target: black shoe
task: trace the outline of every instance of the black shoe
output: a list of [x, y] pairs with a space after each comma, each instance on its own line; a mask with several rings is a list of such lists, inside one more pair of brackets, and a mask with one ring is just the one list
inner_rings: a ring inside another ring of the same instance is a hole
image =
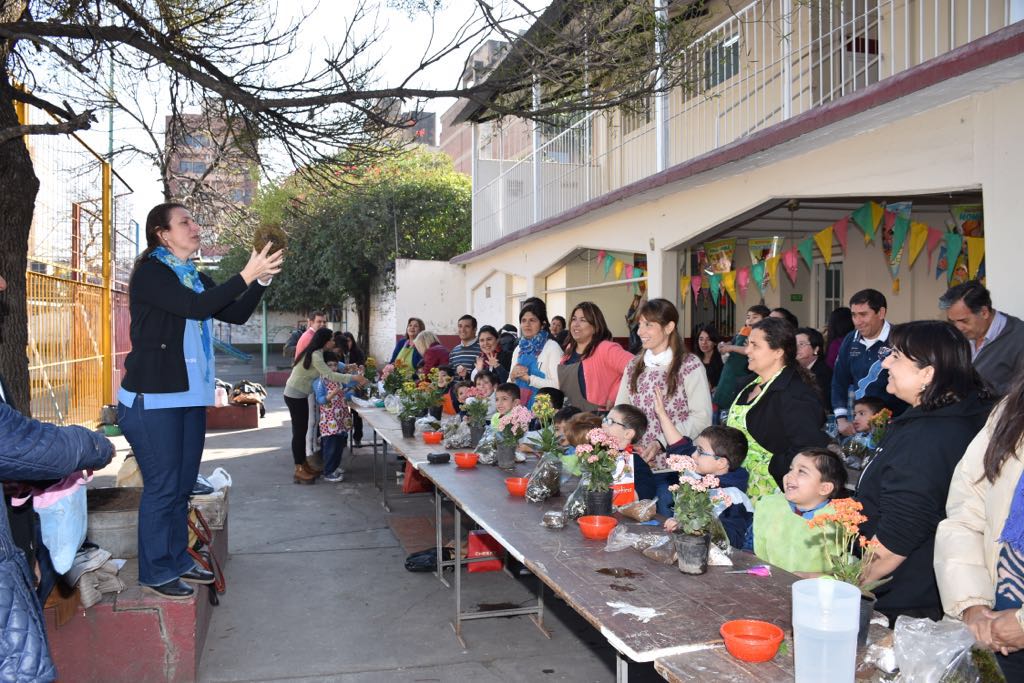
[[181, 576], [179, 580], [194, 584], [213, 584], [215, 581], [215, 576], [213, 572], [198, 567], [195, 567]]
[[153, 593], [161, 597], [174, 600], [189, 600], [194, 594], [194, 589], [177, 578], [157, 586], [152, 586], [144, 585], [143, 590]]

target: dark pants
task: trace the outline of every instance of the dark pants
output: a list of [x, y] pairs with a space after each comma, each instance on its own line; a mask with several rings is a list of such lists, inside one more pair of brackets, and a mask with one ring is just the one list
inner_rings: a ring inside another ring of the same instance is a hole
[[652, 499], [656, 500], [657, 513], [666, 516], [672, 516], [673, 499], [668, 487], [673, 484], [677, 484], [679, 480], [679, 474], [675, 472], [659, 473], [654, 473], [646, 462], [635, 454], [633, 458], [634, 472], [634, 486], [639, 499]]
[[323, 471], [325, 475], [333, 474], [341, 465], [342, 458], [347, 442], [348, 434], [344, 432], [332, 435], [321, 435], [321, 443], [324, 466]]
[[1008, 683], [1012, 683], [1018, 681], [1024, 681], [1024, 649], [1006, 656], [996, 653], [996, 659], [1002, 671], [1005, 678]]
[[189, 498], [196, 482], [205, 441], [206, 406], [144, 410], [144, 395], [138, 394], [131, 409], [118, 403], [118, 422], [132, 449], [144, 481], [138, 517], [138, 549], [139, 583], [154, 586], [174, 580], [194, 567], [193, 559], [187, 552], [187, 519]]
[[294, 398], [284, 395], [284, 400], [289, 410], [292, 427], [291, 447], [295, 464], [300, 465], [306, 462], [306, 436], [310, 414], [308, 397]]
[[358, 444], [362, 441], [363, 433], [363, 422], [358, 413], [353, 411], [352, 416], [352, 436], [354, 444]]

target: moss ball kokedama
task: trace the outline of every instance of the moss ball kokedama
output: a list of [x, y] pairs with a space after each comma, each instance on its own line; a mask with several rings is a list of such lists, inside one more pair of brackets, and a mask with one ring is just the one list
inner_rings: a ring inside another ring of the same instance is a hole
[[268, 243], [272, 244], [269, 254], [275, 253], [286, 248], [288, 239], [287, 235], [279, 225], [273, 224], [262, 225], [254, 232], [254, 248], [259, 254]]

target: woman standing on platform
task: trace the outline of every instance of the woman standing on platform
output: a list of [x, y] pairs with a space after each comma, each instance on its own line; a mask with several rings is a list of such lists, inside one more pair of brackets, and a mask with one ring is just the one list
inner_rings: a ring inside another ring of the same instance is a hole
[[129, 282], [131, 350], [124, 361], [125, 374], [118, 395], [118, 422], [134, 453], [145, 483], [140, 502], [138, 525], [139, 582], [149, 591], [170, 599], [188, 599], [194, 591], [187, 583], [213, 583], [213, 574], [196, 566], [187, 551], [187, 502], [197, 478], [205, 440], [207, 406], [214, 405], [215, 373], [212, 318], [237, 325], [246, 323], [274, 275], [280, 272], [284, 250], [270, 254], [270, 243], [258, 254], [255, 250], [243, 270], [218, 287], [208, 276], [198, 271], [192, 259], [200, 245], [200, 228], [186, 207], [175, 203], [160, 204], [150, 211], [146, 222], [147, 249], [139, 256]]

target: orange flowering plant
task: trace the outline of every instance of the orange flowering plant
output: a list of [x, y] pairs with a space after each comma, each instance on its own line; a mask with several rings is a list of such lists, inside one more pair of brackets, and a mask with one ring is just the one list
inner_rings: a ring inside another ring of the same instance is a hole
[[[813, 529], [819, 529], [823, 536], [825, 551], [831, 570], [830, 574], [833, 578], [857, 586], [867, 597], [874, 597], [873, 590], [891, 579], [891, 577], [863, 584], [863, 573], [880, 543], [876, 540], [868, 539], [860, 533], [859, 526], [868, 519], [862, 514], [863, 504], [851, 498], [834, 499], [831, 504], [834, 513], [820, 514], [807, 522], [808, 526]], [[855, 553], [859, 546], [861, 553], [859, 558]]]

